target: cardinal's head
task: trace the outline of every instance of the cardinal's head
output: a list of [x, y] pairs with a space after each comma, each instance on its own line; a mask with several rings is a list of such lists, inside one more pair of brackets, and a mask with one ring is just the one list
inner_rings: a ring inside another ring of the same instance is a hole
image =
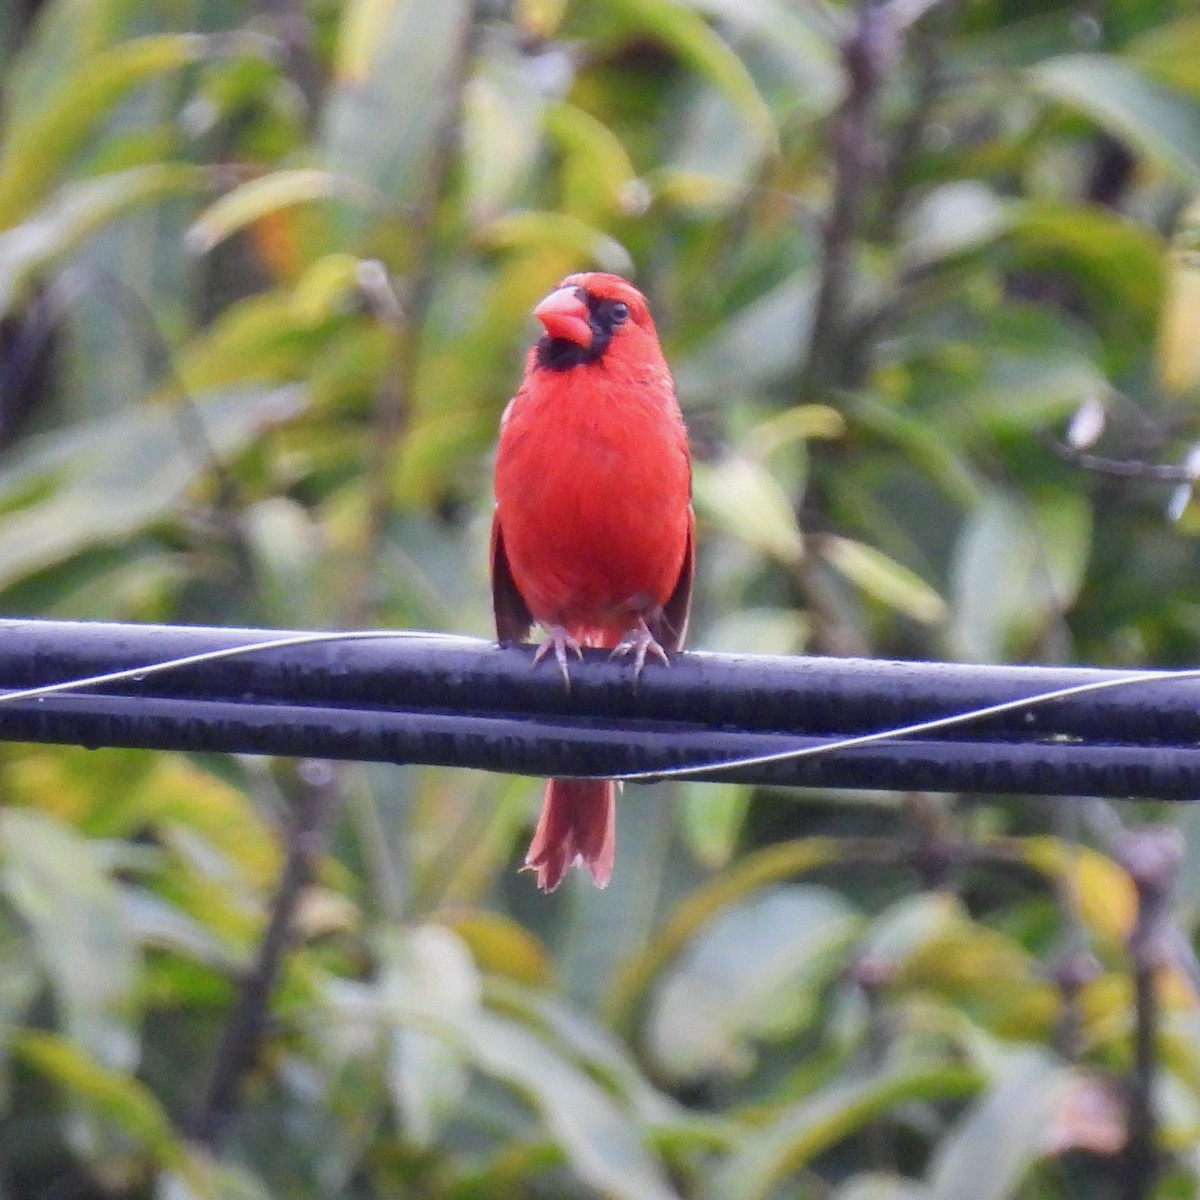
[[629, 282], [614, 274], [593, 272], [570, 275], [562, 280], [558, 287], [536, 306], [533, 313], [542, 323], [546, 331], [535, 347], [536, 365], [557, 372], [602, 361], [610, 348], [649, 351], [652, 347], [659, 358], [657, 336], [645, 297]]

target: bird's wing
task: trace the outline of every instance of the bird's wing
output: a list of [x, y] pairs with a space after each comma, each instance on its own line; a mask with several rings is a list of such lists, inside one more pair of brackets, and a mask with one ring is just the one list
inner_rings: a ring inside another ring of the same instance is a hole
[[652, 624], [651, 631], [665, 650], [672, 651], [681, 649], [685, 640], [690, 613], [694, 574], [695, 515], [689, 504], [688, 513], [688, 527], [684, 555], [679, 575], [672, 593], [663, 606], [658, 620]]
[[513, 578], [506, 554], [498, 509], [493, 514], [490, 555], [493, 608], [498, 638], [501, 643], [523, 642], [527, 637], [534, 622], [532, 615]]

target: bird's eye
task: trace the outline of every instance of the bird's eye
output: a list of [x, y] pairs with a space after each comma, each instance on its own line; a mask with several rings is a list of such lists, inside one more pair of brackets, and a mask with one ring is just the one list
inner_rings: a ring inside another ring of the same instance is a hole
[[610, 307], [610, 314], [614, 324], [619, 324], [625, 321], [629, 315], [629, 310], [626, 303], [619, 301], [614, 301]]

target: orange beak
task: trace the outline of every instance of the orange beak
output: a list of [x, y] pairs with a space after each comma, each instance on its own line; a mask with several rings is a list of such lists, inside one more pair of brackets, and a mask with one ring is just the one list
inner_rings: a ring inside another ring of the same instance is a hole
[[587, 306], [576, 287], [565, 287], [552, 292], [535, 307], [534, 314], [542, 323], [551, 338], [566, 340], [584, 347], [590, 346], [593, 335]]

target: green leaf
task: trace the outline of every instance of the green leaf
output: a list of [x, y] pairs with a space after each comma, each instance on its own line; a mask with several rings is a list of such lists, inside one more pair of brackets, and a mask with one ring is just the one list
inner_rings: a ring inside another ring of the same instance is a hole
[[759, 145], [762, 152], [771, 152], [777, 147], [777, 135], [772, 114], [762, 99], [751, 75], [736, 54], [693, 10], [677, 0], [605, 0], [606, 5], [618, 15], [627, 26], [653, 37], [669, 48], [686, 64], [716, 87], [732, 104]]
[[586, 263], [594, 263], [599, 269], [626, 274], [633, 273], [633, 263], [627, 250], [619, 242], [590, 225], [568, 214], [544, 211], [524, 211], [510, 213], [491, 222], [479, 232], [478, 237], [484, 245], [500, 249], [554, 248], [568, 251]]
[[200, 169], [184, 164], [151, 164], [63, 186], [36, 214], [0, 234], [0, 313], [5, 313], [18, 304], [41, 273], [45, 272], [106, 223], [137, 205], [147, 204], [171, 196], [197, 191], [206, 184]]
[[806, 266], [729, 315], [706, 341], [672, 365], [681, 396], [690, 404], [708, 400], [722, 405], [784, 378], [796, 369], [809, 337], [815, 293], [815, 276]]
[[656, 1125], [679, 1120], [682, 1111], [676, 1101], [656, 1088], [648, 1079], [631, 1049], [604, 1025], [553, 993], [489, 981], [486, 993], [506, 1012], [520, 1016], [531, 1025], [544, 1029], [564, 1051], [580, 1062], [592, 1076], [631, 1105], [643, 1121]]
[[1027, 1048], [1014, 1053], [997, 1081], [973, 1105], [955, 1129], [940, 1142], [929, 1174], [930, 1200], [1003, 1200], [1014, 1195], [1033, 1162], [1045, 1152], [1048, 1137], [1074, 1072], [1042, 1050]]
[[[577, 1062], [540, 1032], [515, 1019], [486, 1010], [480, 1011], [437, 985], [428, 988], [419, 975], [409, 974], [407, 983], [398, 988], [386, 987], [373, 1008], [364, 989], [340, 981], [330, 992], [338, 1028], [373, 1018], [445, 1041], [478, 1070], [514, 1089], [531, 1103], [551, 1137], [562, 1150], [568, 1165], [585, 1184], [617, 1200], [677, 1200], [637, 1120]], [[448, 973], [437, 971], [441, 984], [460, 974], [457, 966]], [[454, 938], [444, 928], [439, 935]]]
[[[320, 138], [323, 168], [336, 177], [354, 180], [372, 192], [385, 195], [397, 208], [414, 204], [425, 188], [423, 165], [458, 97], [458, 58], [471, 14], [465, 0], [358, 0], [349, 6], [342, 22], [335, 72], [338, 85], [324, 106]], [[343, 213], [347, 234], [359, 234], [363, 228], [361, 214]]]
[[1155, 26], [1125, 47], [1125, 55], [1148, 75], [1179, 90], [1200, 98], [1200, 15], [1193, 13]]
[[[295, 285], [290, 304], [296, 323], [302, 328], [314, 328], [348, 306], [360, 293], [360, 279], [365, 263], [372, 262], [350, 254], [334, 253], [320, 257], [307, 268]], [[273, 322], [268, 318], [263, 324], [279, 325], [278, 314], [273, 314], [277, 318]], [[263, 329], [260, 333], [269, 335], [269, 330]]]
[[974, 1091], [979, 1083], [974, 1073], [966, 1068], [938, 1063], [925, 1064], [900, 1062], [868, 1078], [844, 1078], [787, 1107], [742, 1138], [736, 1151], [711, 1174], [703, 1191], [704, 1200], [766, 1200], [786, 1178], [823, 1151], [858, 1132], [882, 1114], [903, 1103], [915, 1100], [952, 1100]]
[[981, 488], [966, 452], [954, 439], [946, 437], [940, 422], [930, 421], [922, 415], [903, 411], [885, 400], [864, 392], [853, 399], [849, 407], [857, 424], [895, 446], [902, 456], [924, 472], [954, 504], [968, 510], [981, 500]]
[[723, 911], [684, 952], [656, 989], [647, 1019], [646, 1045], [659, 1069], [675, 1080], [746, 1072], [753, 1060], [752, 1042], [763, 1037], [789, 1037], [813, 1018], [816, 993], [842, 965], [842, 954], [861, 923], [860, 915], [835, 892], [813, 885], [773, 889], [754, 899]]
[[1127, 215], [1094, 206], [1040, 201], [1015, 205], [1011, 210], [1010, 244], [1016, 249], [1018, 266], [1042, 273], [1067, 272], [1087, 296], [1089, 316], [1105, 337], [1106, 345], [1124, 346], [1127, 359], [1139, 361], [1151, 336], [1164, 292], [1166, 248], [1163, 239], [1155, 231], [1130, 219]]
[[1169, 274], [1158, 325], [1156, 349], [1156, 362], [1158, 377], [1164, 389], [1173, 394], [1184, 394], [1200, 384], [1200, 197], [1196, 197], [1180, 216], [1172, 242], [1168, 270]]
[[1097, 54], [1077, 54], [1052, 59], [1032, 69], [1028, 75], [1035, 89], [1057, 101], [1084, 112], [1104, 128], [1188, 183], [1200, 184], [1200, 103], [1146, 78], [1135, 66], [1118, 58]]
[[186, 1170], [162, 1172], [156, 1181], [155, 1200], [276, 1200], [271, 1190], [245, 1168], [233, 1164], [216, 1161], [198, 1151], [193, 1150]]
[[702, 928], [728, 908], [759, 888], [790, 878], [837, 860], [842, 845], [834, 838], [808, 838], [772, 846], [748, 855], [711, 882], [691, 892], [639, 951], [628, 960], [613, 983], [605, 1003], [605, 1013], [610, 1023], [620, 1031], [630, 1033], [644, 994], [659, 974]]
[[795, 564], [804, 557], [804, 542], [791, 501], [781, 485], [766, 467], [746, 457], [726, 457], [717, 463], [697, 462], [694, 469], [694, 501], [699, 518], [787, 564]]
[[98, 122], [132, 89], [149, 79], [197, 62], [211, 51], [214, 41], [199, 34], [163, 34], [131, 40], [86, 59], [75, 74], [52, 90], [43, 106], [10, 129], [0, 154], [0, 230], [16, 223], [29, 213], [63, 171]]
[[[380, 964], [379, 986], [384, 1002], [397, 1008], [432, 1012], [455, 1026], [467, 1025], [479, 1016], [481, 999], [479, 974], [461, 939], [445, 926], [425, 925], [407, 930], [381, 930], [375, 942]], [[418, 1145], [429, 1146], [442, 1125], [456, 1112], [467, 1083], [460, 1049], [453, 1042], [416, 1028], [401, 1026], [391, 1029], [387, 1063], [388, 1084], [408, 1137]]]
[[812, 440], [834, 440], [842, 438], [846, 432], [846, 420], [842, 414], [828, 405], [805, 404], [791, 407], [776, 413], [747, 431], [740, 443], [743, 451], [752, 457], [766, 461], [779, 450], [796, 442], [806, 442]]
[[545, 114], [545, 133], [562, 155], [563, 209], [584, 221], [597, 222], [606, 217], [627, 214], [637, 210], [641, 196], [635, 169], [624, 146], [612, 130], [602, 122], [579, 107], [563, 102], [548, 105]]
[[845, 92], [844, 72], [835, 41], [837, 28], [826, 12], [816, 6], [796, 5], [786, 0], [690, 0], [691, 6], [718, 22], [735, 46], [753, 53], [752, 63], [763, 64], [759, 74], [786, 79], [787, 87], [781, 89], [787, 98], [789, 120], [796, 120], [796, 109], [807, 121], [829, 116]]
[[68, 827], [35, 810], [13, 808], [0, 813], [0, 886], [32, 931], [34, 948], [44, 973], [51, 982], [62, 1026], [79, 1047], [107, 1069], [128, 1070], [136, 1064], [139, 1053], [135, 1001], [142, 968], [132, 932], [118, 889], [96, 863], [89, 844]]
[[339, 27], [339, 37], [334, 62], [334, 77], [338, 83], [354, 87], [365, 83], [376, 66], [376, 62], [391, 31], [391, 26], [397, 7], [396, 0], [347, 0]]
[[655, 196], [668, 204], [702, 213], [724, 214], [745, 201], [747, 190], [755, 180], [761, 160], [761, 147], [757, 139], [747, 135], [746, 128], [737, 111], [724, 94], [697, 83], [684, 106], [678, 135], [672, 138], [669, 157], [648, 173], [647, 179]]
[[683, 833], [690, 849], [700, 863], [709, 868], [724, 867], [732, 857], [750, 800], [751, 787], [738, 784], [706, 783], [685, 780], [678, 784]]
[[[1004, 326], [994, 331], [994, 342], [964, 349], [964, 356], [977, 359], [972, 375], [953, 395], [953, 406], [943, 414], [943, 433], [961, 431], [964, 437], [978, 437], [983, 433], [1022, 433], [1069, 416], [1089, 397], [1108, 395], [1111, 389], [1106, 377], [1089, 354], [1070, 344], [1065, 326], [1043, 316], [1046, 327], [1040, 334], [1022, 328], [1011, 333]], [[1021, 319], [1033, 316], [1022, 312]]]
[[465, 201], [472, 224], [480, 225], [500, 214], [517, 191], [528, 182], [541, 142], [543, 101], [525, 65], [525, 58], [499, 43], [490, 44], [476, 74], [464, 89], [462, 143]]
[[669, 1184], [660, 1165], [647, 1148], [645, 1136], [611, 1097], [585, 1072], [523, 1026], [499, 1016], [484, 1014], [469, 1031], [469, 1051], [478, 1068], [516, 1088], [530, 1099], [579, 1178], [603, 1194], [621, 1200], [677, 1200], [677, 1193]]
[[12, 1100], [9, 1077], [9, 1051], [13, 1035], [29, 1017], [31, 1007], [43, 991], [44, 983], [36, 956], [36, 948], [32, 934], [23, 924], [21, 916], [9, 905], [0, 906], [0, 1109], [10, 1112]]
[[[57, 0], [39, 11], [31, 27], [24, 28], [19, 53], [5, 59], [4, 107], [9, 119], [23, 120], [26, 113], [36, 110], [46, 102], [46, 81], [67, 78], [88, 58], [108, 48], [121, 36], [123, 0]], [[12, 49], [16, 50], [18, 24], [14, 23]], [[16, 18], [20, 15], [14, 10], [10, 16]]]
[[1006, 232], [1012, 220], [1013, 204], [1003, 200], [991, 189], [978, 181], [960, 180], [937, 187], [923, 197], [907, 217], [902, 230], [899, 254], [904, 267], [909, 270], [924, 268], [977, 249], [994, 241]]
[[186, 237], [189, 248], [195, 253], [206, 253], [228, 237], [270, 214], [294, 205], [339, 197], [350, 200], [366, 209], [382, 210], [384, 198], [357, 180], [326, 171], [308, 168], [279, 170], [240, 185], [224, 195], [207, 208], [188, 229]]
[[169, 950], [199, 962], [229, 971], [244, 969], [248, 964], [230, 951], [226, 944], [201, 922], [191, 917], [166, 900], [147, 890], [126, 885], [121, 896], [130, 931], [139, 945]]
[[917, 575], [876, 548], [854, 540], [830, 534], [822, 536], [819, 541], [821, 557], [864, 592], [897, 611], [925, 624], [936, 624], [945, 619], [948, 610], [945, 602], [940, 595]]
[[[298, 388], [284, 388], [271, 392], [229, 392], [196, 400], [193, 417], [166, 406], [136, 406], [98, 421], [80, 423], [28, 442], [16, 460], [0, 473], [0, 509], [7, 509], [0, 532], [0, 583], [8, 583], [87, 548], [127, 536], [176, 510], [191, 484], [211, 472], [210, 452], [223, 459], [271, 428], [291, 419], [302, 409], [303, 392]], [[45, 489], [30, 501], [30, 489]]]
[[312, 334], [318, 346], [326, 346], [310, 323], [318, 313], [317, 305], [325, 301], [334, 302], [339, 285], [348, 289], [352, 284], [340, 270], [350, 256], [336, 256], [332, 265], [327, 255], [316, 262], [293, 289], [279, 289], [263, 292], [228, 306], [211, 326], [192, 336], [179, 357], [178, 371], [184, 387], [195, 395], [259, 383], [271, 384], [301, 377], [314, 356]]
[[970, 661], [1002, 661], [1069, 609], [1082, 582], [1091, 544], [1091, 513], [1087, 500], [1077, 494], [1058, 492], [1041, 503], [1021, 502], [1006, 493], [994, 492], [969, 517], [957, 547], [952, 572], [952, 635], [957, 653]]
[[929, 892], [899, 900], [880, 913], [865, 931], [857, 949], [860, 958], [885, 967], [890, 975], [901, 972], [911, 956], [929, 944], [936, 942], [967, 919], [965, 911], [959, 899], [945, 892]]
[[73, 1099], [95, 1115], [111, 1123], [152, 1156], [157, 1164], [195, 1178], [186, 1151], [174, 1132], [168, 1117], [157, 1100], [145, 1085], [130, 1075], [103, 1066], [64, 1039], [50, 1033], [24, 1031], [14, 1039], [14, 1049], [25, 1063], [63, 1088]]

